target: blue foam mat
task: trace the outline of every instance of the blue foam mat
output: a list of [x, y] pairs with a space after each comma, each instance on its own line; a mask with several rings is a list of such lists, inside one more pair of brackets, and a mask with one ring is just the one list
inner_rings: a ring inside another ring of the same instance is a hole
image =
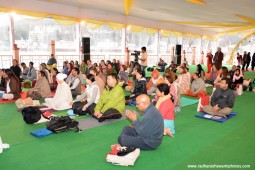
[[212, 118], [205, 117], [205, 115], [209, 115], [207, 113], [203, 112], [203, 113], [195, 115], [195, 116], [200, 118], [207, 119], [223, 123], [228, 120], [237, 115], [237, 113], [235, 112], [233, 112], [227, 116], [227, 118], [216, 116], [210, 117]]
[[36, 137], [41, 138], [45, 136], [47, 136], [53, 133], [53, 132], [47, 129], [47, 128], [44, 128], [36, 130], [30, 132], [30, 134]]

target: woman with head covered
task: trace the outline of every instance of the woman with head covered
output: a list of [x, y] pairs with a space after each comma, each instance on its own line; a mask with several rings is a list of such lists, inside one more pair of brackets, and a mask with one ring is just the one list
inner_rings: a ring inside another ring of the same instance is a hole
[[56, 75], [58, 85], [57, 88], [56, 93], [53, 98], [45, 98], [45, 105], [50, 108], [52, 108], [56, 110], [63, 110], [71, 108], [72, 107], [68, 104], [73, 100], [71, 92], [69, 85], [63, 80], [68, 76], [66, 74], [60, 73]]

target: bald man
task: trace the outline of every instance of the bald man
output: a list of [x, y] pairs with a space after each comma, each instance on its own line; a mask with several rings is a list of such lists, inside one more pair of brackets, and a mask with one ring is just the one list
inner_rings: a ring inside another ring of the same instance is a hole
[[124, 127], [121, 134], [118, 139], [119, 144], [122, 146], [139, 148], [143, 150], [153, 150], [157, 148], [161, 143], [163, 138], [164, 126], [163, 119], [159, 111], [150, 103], [150, 99], [147, 95], [143, 94], [136, 98], [136, 105], [139, 110], [143, 112], [144, 112], [142, 120], [138, 120], [135, 112], [128, 111], [127, 110], [126, 115], [132, 122], [132, 126], [128, 126]]

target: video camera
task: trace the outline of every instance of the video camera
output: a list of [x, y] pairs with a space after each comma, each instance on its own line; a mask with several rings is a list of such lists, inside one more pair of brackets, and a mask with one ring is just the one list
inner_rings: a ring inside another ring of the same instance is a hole
[[130, 54], [133, 55], [135, 57], [134, 62], [134, 63], [138, 63], [138, 56], [140, 55], [140, 51], [135, 51], [132, 53]]

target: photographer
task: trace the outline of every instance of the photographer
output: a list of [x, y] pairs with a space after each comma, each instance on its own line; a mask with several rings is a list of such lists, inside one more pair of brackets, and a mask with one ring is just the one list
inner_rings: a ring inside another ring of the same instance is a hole
[[148, 55], [146, 51], [146, 47], [142, 47], [141, 49], [142, 57], [137, 59], [142, 61], [141, 62], [142, 70], [144, 71], [147, 66], [147, 61]]

